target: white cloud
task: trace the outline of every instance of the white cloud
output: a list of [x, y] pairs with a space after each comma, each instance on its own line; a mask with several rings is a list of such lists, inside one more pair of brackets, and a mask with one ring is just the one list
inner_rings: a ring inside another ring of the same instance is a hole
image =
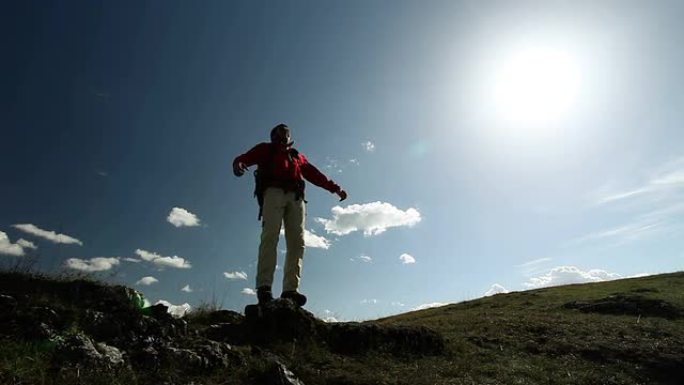
[[343, 168], [338, 160], [330, 157], [326, 157], [325, 163], [324, 167], [332, 172], [342, 173], [343, 172]]
[[494, 283], [488, 291], [484, 293], [484, 296], [491, 296], [497, 294], [507, 293], [509, 292], [506, 288], [501, 285], [497, 283]]
[[159, 282], [155, 277], [149, 276], [145, 276], [136, 282], [136, 285], [143, 285], [148, 286], [153, 284]]
[[368, 152], [373, 152], [375, 149], [375, 144], [370, 141], [366, 141], [361, 143], [362, 147]]
[[403, 307], [406, 305], [398, 301], [393, 301], [392, 303], [391, 301], [391, 306]]
[[319, 316], [324, 322], [328, 323], [339, 322], [339, 320], [332, 311], [331, 311], [327, 309], [325, 310], [324, 310], [322, 315]]
[[[306, 247], [315, 248], [329, 249], [331, 242], [323, 236], [319, 236], [314, 233], [310, 231], [305, 229], [304, 232], [304, 241]], [[280, 234], [282, 237], [285, 234], [284, 229], [281, 229]], [[281, 253], [286, 253], [286, 250], [281, 250], [280, 249]]]
[[423, 310], [436, 307], [440, 307], [443, 306], [448, 305], [447, 303], [435, 302], [431, 303], [428, 303], [419, 305], [411, 309], [411, 311]]
[[16, 224], [12, 226], [20, 230], [38, 237], [46, 239], [55, 243], [70, 244], [77, 244], [82, 246], [83, 244], [80, 240], [64, 234], [57, 234], [56, 232], [52, 231], [43, 230], [32, 224]]
[[176, 227], [193, 226], [199, 226], [200, 222], [199, 218], [194, 214], [190, 212], [183, 208], [173, 207], [167, 218], [167, 221]]
[[612, 245], [620, 245], [628, 242], [639, 241], [661, 237], [680, 237], [684, 228], [680, 220], [684, 210], [684, 156], [654, 167], [645, 173], [641, 173], [641, 178], [635, 183], [622, 183], [622, 188], [615, 188], [616, 183], [612, 182], [592, 194], [591, 200], [594, 206], [608, 210], [634, 214], [633, 218], [621, 223], [616, 223], [611, 227], [605, 228], [571, 240], [565, 244], [570, 245], [589, 241]]
[[186, 284], [182, 289], [181, 287], [181, 291], [189, 293], [193, 292], [193, 289], [188, 285], [190, 284]]
[[361, 256], [349, 258], [353, 262], [354, 262], [358, 261], [366, 263], [372, 263], [373, 260], [372, 257], [365, 255], [359, 255]]
[[161, 255], [144, 250], [140, 249], [136, 249], [135, 252], [139, 257], [143, 259], [143, 261], [151, 262], [155, 260], [157, 258], [161, 258]]
[[247, 280], [247, 274], [243, 271], [237, 271], [233, 272], [223, 272], [224, 276], [228, 279], [235, 280]]
[[304, 234], [305, 247], [328, 249], [329, 249], [330, 245], [330, 241], [323, 236], [319, 236], [305, 229]]
[[656, 201], [671, 196], [676, 192], [680, 192], [684, 187], [684, 157], [680, 157], [661, 165], [651, 172], [650, 175], [637, 186], [621, 191], [608, 191], [604, 188], [597, 195], [596, 203], [600, 205], [631, 199], [650, 197], [649, 198], [657, 197]]
[[345, 235], [355, 231], [363, 231], [365, 236], [377, 235], [392, 227], [406, 226], [410, 227], [421, 221], [420, 213], [415, 208], [410, 208], [404, 211], [397, 208], [389, 203], [378, 201], [364, 204], [354, 204], [346, 207], [336, 206], [331, 209], [333, 217], [332, 219], [318, 218], [316, 220], [324, 225], [326, 232], [338, 235]]
[[18, 245], [25, 249], [27, 248], [35, 250], [37, 247], [34, 243], [29, 241], [22, 238], [20, 238], [17, 242]]
[[92, 272], [107, 271], [120, 264], [119, 258], [113, 257], [96, 257], [88, 260], [84, 259], [74, 258], [67, 259], [65, 263], [68, 268], [85, 272]]
[[641, 272], [643, 273], [639, 273], [632, 275], [624, 277], [627, 278], [637, 278], [644, 277], [657, 274], [664, 274], [662, 273], [655, 273]]
[[632, 212], [636, 215], [629, 221], [571, 240], [568, 244], [591, 241], [613, 243], [618, 245], [628, 242], [653, 238], [657, 236], [680, 236], [683, 228], [680, 219], [684, 209], [684, 157], [680, 157], [654, 168], [643, 177], [640, 182], [623, 189], [616, 189], [611, 185], [601, 188], [593, 197], [592, 202], [599, 206], [606, 206], [612, 210], [618, 209], [624, 212]]
[[553, 258], [546, 257], [542, 257], [544, 258], [540, 258], [528, 261], [518, 265], [515, 266], [519, 267], [529, 267], [553, 260], [551, 259]]
[[639, 196], [654, 190], [650, 187], [644, 187], [642, 188], [638, 188], [633, 190], [615, 193], [598, 198], [596, 203], [600, 205], [622, 200]]
[[242, 294], [249, 295], [256, 295], [256, 291], [254, 289], [250, 288], [243, 288], [241, 292]]
[[547, 273], [538, 277], [534, 277], [523, 284], [528, 288], [537, 288], [562, 285], [578, 283], [598, 282], [623, 278], [620, 274], [607, 272], [603, 270], [595, 269], [584, 271], [574, 266], [559, 266], [552, 269]]
[[14, 244], [10, 240], [5, 232], [0, 231], [0, 254], [10, 255], [11, 256], [21, 256], [25, 255], [24, 251], [20, 243], [21, 240]]
[[160, 266], [164, 266], [178, 268], [191, 268], [190, 263], [183, 258], [176, 256], [171, 257], [163, 257], [155, 259], [153, 263]]
[[538, 275], [538, 274], [547, 270], [550, 263], [553, 259], [549, 257], [544, 257], [531, 260], [522, 263], [514, 266], [520, 269], [523, 274], [527, 277]]
[[142, 258], [142, 260], [150, 262], [154, 260], [154, 259], [161, 258], [161, 255], [155, 253], [140, 249], [136, 249], [135, 253]]
[[416, 261], [414, 257], [408, 254], [404, 253], [399, 258], [402, 262], [404, 264], [414, 264]]
[[616, 239], [619, 241], [630, 241], [642, 239], [659, 231], [660, 231], [664, 223], [661, 222], [645, 223], [641, 221], [625, 225], [599, 231], [574, 239], [569, 243], [578, 243], [608, 239]]
[[364, 299], [359, 302], [362, 304], [377, 304], [379, 301], [376, 299]]
[[174, 305], [167, 301], [163, 300], [160, 300], [155, 303], [155, 305], [159, 304], [163, 304], [163, 305], [168, 307], [167, 312], [173, 316], [173, 317], [178, 318], [182, 317], [192, 309], [191, 305], [187, 303], [180, 305]]
[[152, 263], [158, 266], [164, 267], [183, 268], [181, 269], [191, 268], [190, 262], [181, 257], [175, 256], [170, 257], [168, 256], [163, 256], [156, 253], [140, 249], [136, 249], [135, 253], [139, 256], [144, 260]]
[[124, 261], [135, 263], [139, 263], [143, 261], [139, 259], [126, 257], [127, 258], [123, 258]]

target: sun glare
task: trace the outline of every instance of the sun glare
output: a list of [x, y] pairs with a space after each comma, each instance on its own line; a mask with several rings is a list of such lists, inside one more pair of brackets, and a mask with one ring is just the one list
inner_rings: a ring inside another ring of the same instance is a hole
[[514, 53], [508, 58], [497, 64], [499, 68], [495, 69], [492, 93], [494, 106], [499, 117], [507, 121], [518, 123], [542, 123], [552, 121], [566, 117], [570, 111], [577, 98], [580, 82], [580, 70], [575, 58], [570, 54], [563, 50], [544, 48], [527, 48]]

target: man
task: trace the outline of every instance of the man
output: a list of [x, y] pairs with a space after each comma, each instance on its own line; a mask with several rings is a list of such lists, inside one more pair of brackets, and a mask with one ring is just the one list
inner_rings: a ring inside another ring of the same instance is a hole
[[259, 219], [262, 219], [262, 230], [258, 256], [256, 283], [259, 305], [273, 300], [271, 288], [277, 260], [277, 246], [282, 222], [284, 223], [287, 251], [285, 260], [282, 298], [292, 299], [297, 305], [302, 306], [306, 303], [306, 296], [298, 292], [300, 281], [304, 249], [305, 211], [304, 189], [305, 185], [304, 179], [339, 196], [341, 201], [347, 198], [347, 193], [310, 163], [305, 156], [293, 148], [289, 128], [284, 124], [279, 124], [270, 131], [271, 142], [260, 143], [247, 152], [235, 158], [233, 165], [233, 171], [236, 176], [242, 176], [249, 166], [257, 164], [255, 193], [260, 205]]

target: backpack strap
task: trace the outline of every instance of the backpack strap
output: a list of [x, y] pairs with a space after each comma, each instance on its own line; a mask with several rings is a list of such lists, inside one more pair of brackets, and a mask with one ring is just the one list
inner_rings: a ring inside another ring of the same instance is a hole
[[[304, 193], [305, 189], [305, 184], [304, 180], [299, 179], [296, 183], [297, 183], [297, 188], [295, 192], [295, 199], [296, 201], [301, 199], [302, 200], [306, 203], [308, 202], [304, 199], [305, 195]], [[294, 159], [298, 159], [299, 157], [299, 151], [294, 148], [290, 148], [289, 151], [288, 155], [291, 162], [294, 162]]]
[[272, 176], [273, 160], [275, 156], [276, 146], [271, 143], [266, 162], [263, 165], [263, 170], [260, 166], [254, 171], [255, 181], [255, 186], [254, 195], [257, 199], [259, 207], [258, 218], [259, 222], [262, 218], [264, 199], [264, 194], [267, 187], [267, 180]]

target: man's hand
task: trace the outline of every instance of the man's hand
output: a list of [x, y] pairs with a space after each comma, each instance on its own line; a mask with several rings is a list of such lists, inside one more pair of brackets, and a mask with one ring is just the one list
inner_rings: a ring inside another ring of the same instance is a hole
[[233, 164], [233, 171], [235, 176], [239, 177], [243, 175], [248, 168], [247, 167], [243, 162], [237, 162]]
[[341, 189], [341, 190], [336, 193], [340, 198], [340, 201], [344, 201], [347, 197], [347, 195], [346, 191]]

